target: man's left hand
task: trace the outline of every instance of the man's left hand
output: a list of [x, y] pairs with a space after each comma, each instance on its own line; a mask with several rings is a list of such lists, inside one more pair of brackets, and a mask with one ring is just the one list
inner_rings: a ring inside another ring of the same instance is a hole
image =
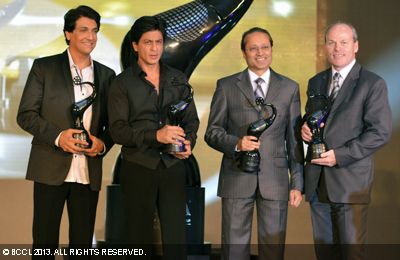
[[336, 165], [337, 164], [335, 155], [334, 150], [330, 150], [326, 152], [321, 154], [321, 158], [311, 160], [311, 163], [320, 165], [325, 166], [332, 167]]
[[97, 156], [98, 154], [103, 152], [105, 145], [104, 147], [104, 142], [100, 139], [94, 136], [89, 133], [89, 136], [92, 141], [92, 145], [91, 148], [85, 149], [84, 150], [84, 154], [88, 156], [93, 157]]
[[290, 191], [289, 198], [289, 202], [290, 206], [296, 207], [297, 208], [300, 204], [303, 198], [301, 192], [298, 190], [293, 189], [293, 190]]
[[192, 154], [191, 149], [191, 147], [190, 140], [185, 140], [182, 142], [186, 145], [185, 146], [186, 151], [184, 152], [177, 152], [173, 154], [176, 158], [181, 159], [186, 159]]

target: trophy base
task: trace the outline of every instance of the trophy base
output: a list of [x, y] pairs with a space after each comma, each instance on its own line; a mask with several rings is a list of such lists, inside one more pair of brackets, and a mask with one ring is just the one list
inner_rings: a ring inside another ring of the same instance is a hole
[[257, 174], [259, 170], [260, 158], [258, 151], [253, 151], [249, 152], [243, 152], [240, 154], [239, 165], [239, 169], [247, 173]]
[[172, 154], [180, 152], [184, 152], [186, 151], [184, 143], [182, 143], [178, 145], [176, 144], [170, 144], [166, 145], [165, 153], [166, 152]]
[[89, 137], [89, 135], [86, 130], [80, 133], [75, 133], [73, 134], [73, 138], [83, 141], [85, 141], [89, 144], [88, 145], [76, 144], [78, 147], [86, 149], [91, 147], [92, 145], [92, 141]]
[[326, 152], [326, 145], [323, 143], [319, 143], [317, 144], [313, 144], [311, 145], [312, 151], [312, 159], [316, 159], [321, 158], [321, 154], [325, 152]]

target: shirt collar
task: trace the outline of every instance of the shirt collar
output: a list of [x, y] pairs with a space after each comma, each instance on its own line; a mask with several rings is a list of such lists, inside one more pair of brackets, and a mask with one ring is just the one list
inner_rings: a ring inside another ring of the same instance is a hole
[[[67, 50], [69, 61], [70, 68], [73, 69], [74, 67], [78, 67], [74, 62], [71, 55], [69, 48]], [[93, 61], [91, 57], [92, 56], [89, 56], [90, 60], [90, 67], [93, 71]]]
[[248, 70], [249, 75], [250, 79], [251, 82], [254, 83], [256, 79], [261, 78], [262, 78], [267, 85], [268, 85], [269, 80], [270, 76], [270, 69], [268, 68], [269, 69], [265, 72], [260, 76], [259, 76], [255, 73], [249, 69]]
[[[131, 68], [133, 71], [134, 75], [138, 75], [140, 78], [144, 78], [147, 76], [146, 72], [142, 70], [142, 69], [137, 62], [137, 61], [133, 62], [132, 61]], [[168, 67], [165, 63], [160, 60], [159, 62], [160, 68], [160, 78], [166, 73], [168, 73]]]
[[332, 78], [333, 76], [336, 72], [339, 72], [343, 80], [345, 79], [350, 72], [352, 68], [356, 62], [355, 58], [351, 63], [346, 66], [339, 71], [335, 70], [333, 66], [332, 67]]

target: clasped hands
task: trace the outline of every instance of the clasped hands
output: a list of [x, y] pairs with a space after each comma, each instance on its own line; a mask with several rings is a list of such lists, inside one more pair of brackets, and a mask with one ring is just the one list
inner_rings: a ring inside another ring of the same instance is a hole
[[89, 137], [92, 142], [92, 146], [89, 148], [82, 148], [77, 145], [88, 145], [87, 141], [80, 140], [73, 137], [73, 134], [77, 134], [82, 132], [82, 130], [76, 129], [68, 129], [61, 132], [58, 144], [63, 151], [75, 154], [84, 154], [91, 157], [95, 157], [104, 150], [104, 142], [98, 138], [94, 136], [89, 133]]
[[177, 126], [166, 125], [160, 129], [156, 132], [156, 138], [158, 142], [165, 144], [172, 144], [181, 145], [182, 142], [185, 146], [186, 151], [184, 152], [177, 152], [173, 154], [172, 155], [179, 159], [187, 159], [191, 154], [191, 145], [190, 140], [185, 139], [186, 135], [184, 131], [181, 127]]
[[[311, 160], [311, 163], [320, 165], [325, 166], [332, 167], [336, 165], [337, 163], [334, 151], [333, 149], [330, 150], [321, 154], [321, 158]], [[301, 131], [301, 135], [303, 140], [309, 143], [312, 139], [312, 133], [306, 122], [302, 125]], [[324, 128], [324, 123], [321, 123], [320, 128]]]

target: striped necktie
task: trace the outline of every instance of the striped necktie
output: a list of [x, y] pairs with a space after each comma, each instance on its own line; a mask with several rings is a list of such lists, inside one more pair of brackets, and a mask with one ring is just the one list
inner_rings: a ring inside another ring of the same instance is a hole
[[331, 93], [329, 97], [331, 100], [333, 102], [337, 96], [340, 89], [339, 81], [341, 76], [339, 72], [336, 72], [333, 76], [333, 87]]
[[256, 86], [256, 90], [255, 88], [254, 95], [257, 100], [258, 97], [265, 98], [264, 91], [263, 93], [262, 87], [262, 83], [265, 82], [262, 78], [258, 78], [255, 80]]

